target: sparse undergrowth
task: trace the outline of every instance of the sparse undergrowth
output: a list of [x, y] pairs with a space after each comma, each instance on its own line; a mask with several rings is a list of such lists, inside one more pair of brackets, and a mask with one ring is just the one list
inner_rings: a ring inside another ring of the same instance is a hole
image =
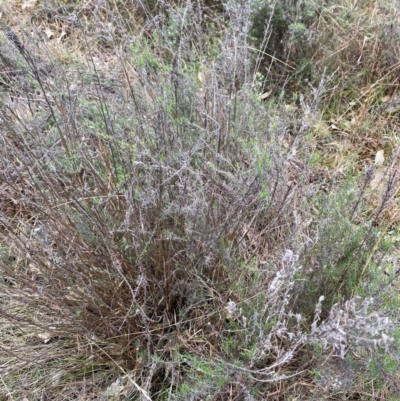
[[[353, 9], [344, 1], [339, 13], [334, 5], [290, 6], [269, 2], [229, 0], [204, 2], [109, 2], [67, 6], [39, 5], [31, 10], [32, 24], [4, 30], [0, 42], [1, 85], [0, 246], [1, 395], [4, 399], [189, 400], [338, 399], [389, 399], [398, 395], [398, 269], [395, 248], [398, 225], [397, 143], [359, 124], [381, 118], [371, 111], [362, 121], [355, 118], [357, 90], [345, 97], [346, 89], [360, 79], [368, 89], [368, 108], [373, 100], [372, 89], [379, 81], [379, 97], [397, 89], [385, 81], [397, 68], [392, 58], [375, 65], [373, 60], [382, 57], [385, 40], [370, 26], [364, 28], [375, 41], [375, 52], [359, 49], [361, 27], [344, 49], [333, 40], [345, 41], [348, 24], [366, 23], [366, 15], [383, 16], [366, 5]], [[364, 128], [374, 137], [374, 154], [385, 144], [385, 152], [394, 154], [391, 160], [366, 163], [367, 153], [353, 149]], [[346, 79], [343, 74], [356, 55], [362, 60]], [[338, 27], [327, 41], [327, 26]], [[381, 123], [394, 128], [394, 118]], [[356, 102], [346, 110], [345, 101]]]

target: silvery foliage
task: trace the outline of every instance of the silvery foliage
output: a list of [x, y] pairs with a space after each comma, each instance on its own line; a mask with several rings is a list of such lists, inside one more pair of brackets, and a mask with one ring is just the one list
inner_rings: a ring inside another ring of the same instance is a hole
[[[296, 355], [296, 351], [306, 344], [321, 343], [324, 347], [334, 349], [342, 359], [351, 346], [371, 348], [383, 346], [387, 352], [388, 347], [393, 340], [385, 333], [391, 329], [392, 324], [387, 317], [382, 317], [376, 312], [371, 312], [372, 299], [363, 300], [359, 297], [352, 298], [343, 304], [334, 304], [327, 319], [320, 323], [320, 318], [324, 297], [321, 296], [315, 310], [315, 314], [310, 333], [304, 332], [303, 317], [299, 314], [295, 314], [289, 309], [293, 301], [293, 291], [296, 283], [295, 274], [303, 268], [298, 265], [298, 255], [287, 249], [281, 261], [281, 266], [275, 273], [266, 291], [266, 301], [261, 315], [251, 318], [248, 327], [257, 327], [260, 347], [253, 357], [252, 366], [272, 352], [276, 357], [275, 362], [257, 372], [272, 375], [276, 374], [278, 367], [287, 363]], [[263, 328], [267, 327], [269, 331], [265, 332]], [[265, 324], [261, 324], [263, 319]]]
[[[298, 255], [294, 254], [291, 250], [286, 250], [281, 262], [280, 269], [276, 271], [275, 275], [270, 282], [266, 292], [266, 301], [260, 318], [265, 317], [265, 324], [259, 325], [259, 341], [260, 345], [259, 352], [255, 353], [252, 364], [254, 364], [272, 351], [277, 357], [274, 363], [263, 369], [262, 373], [276, 374], [278, 367], [289, 362], [295, 355], [295, 351], [304, 344], [307, 338], [301, 327], [302, 318], [300, 314], [294, 314], [288, 308], [290, 303], [295, 282], [294, 276], [302, 268], [298, 264]], [[262, 327], [271, 327], [268, 333], [264, 333]], [[289, 345], [285, 347], [281, 345], [284, 343]]]
[[393, 338], [389, 337], [385, 332], [390, 330], [392, 325], [389, 318], [380, 316], [377, 312], [368, 312], [373, 302], [373, 298], [361, 301], [361, 297], [356, 297], [349, 300], [342, 305], [336, 304], [333, 306], [327, 319], [317, 326], [319, 320], [322, 307], [323, 296], [321, 296], [317, 305], [314, 319], [308, 339], [312, 341], [315, 340], [322, 343], [325, 348], [332, 347], [343, 359], [350, 346], [361, 346], [371, 350], [376, 347], [384, 347], [387, 353], [389, 345], [393, 342]]

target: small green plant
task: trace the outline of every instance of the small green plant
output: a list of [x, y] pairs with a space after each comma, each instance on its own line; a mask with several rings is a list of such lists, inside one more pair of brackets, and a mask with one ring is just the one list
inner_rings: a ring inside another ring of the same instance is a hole
[[[326, 202], [320, 199], [323, 203], [318, 206], [320, 212], [319, 217], [319, 225], [316, 229], [320, 239], [313, 247], [311, 251], [305, 255], [304, 264], [313, 266], [308, 269], [310, 275], [302, 271], [299, 275], [299, 279], [306, 277], [303, 293], [299, 304], [309, 308], [308, 316], [312, 316], [314, 306], [320, 296], [324, 295], [326, 303], [324, 307], [326, 313], [337, 302], [349, 299], [359, 287], [360, 281], [367, 270], [367, 265], [371, 259], [371, 252], [385, 251], [385, 245], [379, 241], [379, 231], [370, 224], [357, 220], [357, 214], [361, 207], [359, 200], [364, 195], [354, 188], [354, 181], [350, 180], [345, 186]], [[378, 242], [380, 246], [374, 247]]]

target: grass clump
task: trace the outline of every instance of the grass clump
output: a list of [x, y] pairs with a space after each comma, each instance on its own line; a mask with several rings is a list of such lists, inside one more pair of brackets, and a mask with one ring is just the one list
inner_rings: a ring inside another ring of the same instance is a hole
[[[396, 219], [387, 219], [396, 196], [394, 172], [386, 171], [386, 188], [372, 202], [368, 185], [355, 176], [343, 181], [328, 179], [315, 153], [310, 152], [317, 123], [321, 125], [321, 105], [334, 77], [323, 74], [289, 102], [282, 96], [272, 96], [266, 104], [261, 101], [260, 59], [254, 56], [255, 4], [230, 0], [217, 4], [206, 2], [146, 3], [130, 8], [117, 1], [90, 9], [36, 9], [36, 28], [30, 36], [24, 31], [8, 31], [0, 44], [4, 95], [0, 112], [2, 131], [0, 242], [1, 316], [3, 341], [0, 349], [3, 397], [39, 399], [141, 399], [145, 400], [264, 399], [270, 395], [289, 396], [300, 388], [309, 399], [319, 392], [317, 379], [314, 394], [302, 384], [317, 369], [326, 378], [321, 357], [340, 365], [354, 350], [372, 354], [375, 346], [385, 351], [378, 376], [385, 387], [385, 372], [393, 374], [395, 339], [391, 336], [390, 305], [375, 303], [369, 298], [380, 284], [388, 301], [392, 290], [377, 272], [389, 248], [381, 245]], [[45, 41], [39, 34], [49, 21], [66, 13], [78, 18], [57, 51], [50, 33]], [[307, 20], [294, 20], [288, 28], [296, 41], [300, 41], [312, 17], [307, 11]], [[356, 380], [344, 389], [331, 385], [332, 391], [357, 392]], [[94, 36], [96, 23], [105, 36], [101, 44]], [[215, 37], [211, 39], [205, 28], [210, 20]], [[312, 355], [319, 348], [319, 360]]]

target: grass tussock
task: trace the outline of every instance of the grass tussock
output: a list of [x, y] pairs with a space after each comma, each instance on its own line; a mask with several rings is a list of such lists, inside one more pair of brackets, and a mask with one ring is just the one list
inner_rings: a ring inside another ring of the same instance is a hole
[[[363, 124], [378, 118], [386, 128], [397, 121], [369, 111], [345, 89], [360, 79], [371, 99], [396, 89], [385, 81], [397, 68], [394, 61], [374, 63], [383, 56], [383, 40], [367, 22], [371, 16], [381, 17], [386, 11], [361, 5], [349, 10], [350, 4], [291, 7], [277, 3], [228, 1], [218, 2], [108, 2], [63, 6], [51, 3], [23, 8], [31, 17], [30, 29], [9, 22], [0, 39], [1, 92], [0, 247], [1, 394], [4, 399], [183, 400], [260, 400], [268, 398], [339, 399], [354, 397], [394, 397], [398, 391], [397, 273], [396, 251], [398, 215], [397, 144], [371, 128], [375, 149], [393, 155], [390, 162], [380, 157], [366, 164], [367, 153], [355, 149]], [[359, 46], [363, 29], [374, 35], [374, 48]], [[350, 55], [361, 60], [344, 76]], [[350, 40], [346, 35], [348, 24], [360, 26]], [[351, 119], [356, 110], [366, 120]], [[7, 5], [14, 13], [18, 5]], [[354, 102], [347, 110], [342, 104]]]

